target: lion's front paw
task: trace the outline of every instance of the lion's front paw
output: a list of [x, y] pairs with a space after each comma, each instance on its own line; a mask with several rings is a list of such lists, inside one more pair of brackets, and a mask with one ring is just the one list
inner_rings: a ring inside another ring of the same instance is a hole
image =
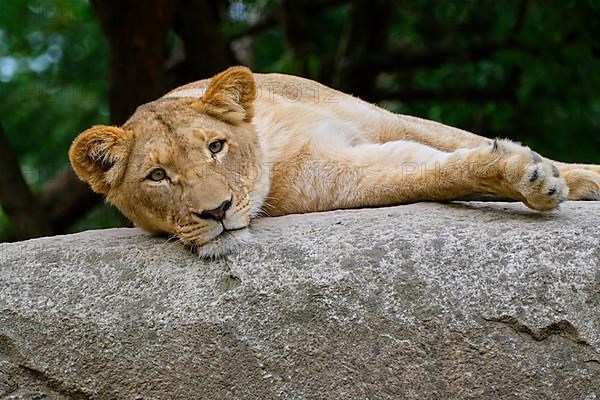
[[562, 202], [568, 198], [569, 188], [557, 168], [529, 148], [507, 140], [496, 140], [492, 146], [492, 153], [496, 153], [500, 157], [499, 164], [503, 178], [517, 197], [530, 208], [541, 211], [546, 211], [554, 209]]
[[569, 200], [600, 200], [600, 173], [585, 169], [573, 169], [571, 170], [565, 171], [563, 175], [570, 190], [569, 195]]

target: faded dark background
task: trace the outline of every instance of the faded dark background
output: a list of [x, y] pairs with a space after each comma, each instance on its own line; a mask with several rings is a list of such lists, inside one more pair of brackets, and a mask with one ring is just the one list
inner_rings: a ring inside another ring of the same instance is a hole
[[1, 0], [0, 11], [0, 242], [101, 227], [118, 226], [124, 223], [115, 210], [107, 206], [76, 179], [68, 167], [67, 148], [74, 137], [92, 124], [122, 124], [139, 104], [152, 100], [177, 85], [211, 76], [230, 65], [244, 64], [259, 72], [284, 72], [302, 75], [378, 103], [394, 111], [429, 118], [489, 136], [502, 136], [519, 140], [558, 160], [600, 163], [600, 0], [346, 0], [265, 0], [261, 1], [191, 0], [67, 0], [45, 1]]

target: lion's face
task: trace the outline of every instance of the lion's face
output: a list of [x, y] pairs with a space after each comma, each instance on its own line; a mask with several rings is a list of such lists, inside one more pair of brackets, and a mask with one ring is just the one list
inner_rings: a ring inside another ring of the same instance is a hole
[[78, 175], [119, 209], [138, 226], [152, 232], [162, 232], [176, 235], [182, 242], [195, 248], [203, 255], [218, 255], [229, 251], [246, 236], [252, 214], [261, 206], [253, 195], [261, 181], [258, 167], [261, 161], [260, 148], [256, 133], [251, 123], [255, 90], [254, 80], [249, 70], [237, 67], [215, 76], [202, 99], [161, 99], [140, 107], [125, 125], [118, 127], [95, 126], [78, 136], [70, 150], [71, 163]]
[[186, 244], [200, 246], [222, 234], [238, 237], [249, 224], [252, 210], [250, 196], [257, 178], [258, 146], [256, 135], [250, 124], [244, 123], [233, 125], [208, 115], [198, 113], [193, 102], [165, 99], [140, 108], [135, 115], [122, 129], [132, 132], [131, 152], [121, 181], [107, 193], [107, 199], [117, 207], [138, 226], [150, 231], [168, 232], [174, 234]]

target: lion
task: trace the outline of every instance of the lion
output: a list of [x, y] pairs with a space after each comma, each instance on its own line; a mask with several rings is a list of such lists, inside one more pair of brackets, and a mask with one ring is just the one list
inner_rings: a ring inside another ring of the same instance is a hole
[[203, 257], [218, 257], [240, 249], [250, 238], [249, 225], [254, 218], [340, 209], [389, 206], [424, 201], [449, 201], [484, 195], [520, 201], [531, 209], [545, 211], [556, 209], [564, 200], [600, 200], [600, 166], [556, 162], [543, 157], [527, 147], [506, 139], [490, 139], [432, 121], [394, 113], [308, 79], [289, 75], [252, 73], [248, 68], [237, 66], [228, 69], [211, 78], [179, 87], [155, 101], [140, 106], [123, 126], [95, 126], [78, 135], [69, 149], [70, 162], [76, 174], [117, 208], [137, 226], [151, 233], [172, 235]]

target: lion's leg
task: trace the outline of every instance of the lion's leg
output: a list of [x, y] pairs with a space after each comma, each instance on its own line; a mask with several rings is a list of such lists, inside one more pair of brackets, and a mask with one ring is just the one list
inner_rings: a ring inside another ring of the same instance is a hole
[[378, 130], [374, 132], [372, 139], [379, 143], [384, 143], [399, 140], [406, 140], [422, 144], [446, 152], [451, 152], [463, 148], [474, 148], [486, 144], [490, 144], [493, 140], [470, 132], [449, 126], [433, 121], [405, 115], [387, 113], [383, 119], [383, 123]]
[[568, 189], [555, 167], [544, 161], [528, 148], [506, 140], [501, 140], [470, 149], [460, 149], [453, 152], [443, 152], [433, 148], [412, 142], [398, 141], [381, 144], [363, 144], [346, 150], [338, 162], [339, 168], [329, 170], [328, 174], [322, 175], [319, 184], [329, 200], [311, 204], [311, 211], [331, 209], [389, 205], [422, 201], [443, 201], [460, 199], [470, 195], [487, 194], [516, 199], [537, 210], [550, 210], [556, 208], [560, 202], [566, 199]]
[[[490, 143], [492, 140], [472, 133], [435, 122], [409, 116], [395, 115], [391, 118], [386, 117], [382, 130], [373, 138], [380, 143], [384, 143], [396, 140], [407, 140], [423, 144], [444, 151], [453, 151], [463, 148], [473, 148]], [[563, 176], [570, 190], [569, 200], [600, 200], [600, 165], [573, 164], [555, 161], [547, 158], [545, 160], [555, 165]]]

